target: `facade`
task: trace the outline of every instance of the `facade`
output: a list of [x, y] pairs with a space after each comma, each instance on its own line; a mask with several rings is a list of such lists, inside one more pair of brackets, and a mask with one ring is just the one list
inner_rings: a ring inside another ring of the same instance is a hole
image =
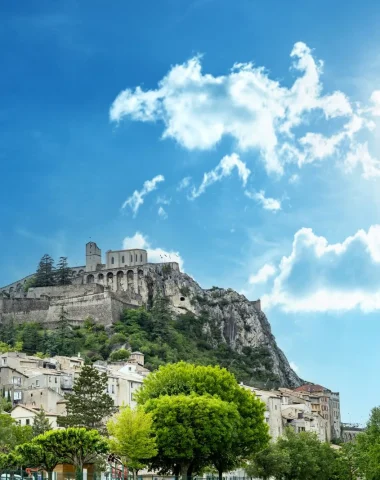
[[[34, 418], [38, 413], [40, 409], [31, 408], [24, 405], [16, 405], [11, 412], [11, 416], [19, 425], [24, 426], [28, 425], [32, 426], [34, 423]], [[45, 413], [53, 429], [57, 428], [57, 415], [49, 413]]]

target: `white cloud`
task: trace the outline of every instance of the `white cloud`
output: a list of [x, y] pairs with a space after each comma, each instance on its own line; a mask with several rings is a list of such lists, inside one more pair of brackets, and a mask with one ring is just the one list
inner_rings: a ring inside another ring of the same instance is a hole
[[358, 309], [367, 312], [380, 309], [380, 225], [372, 225], [368, 231], [360, 230], [340, 243], [330, 244], [326, 238], [315, 235], [311, 229], [303, 228], [295, 233], [292, 250], [289, 256], [283, 257], [278, 268], [278, 274], [274, 279], [271, 291], [261, 299], [265, 308], [276, 305], [285, 311], [298, 312], [306, 312], [344, 311]]
[[276, 273], [276, 269], [273, 265], [269, 264], [265, 264], [264, 266], [259, 269], [257, 273], [250, 276], [249, 279], [249, 283], [251, 284], [255, 284], [266, 283], [270, 277], [271, 277]]
[[291, 361], [290, 360], [289, 364], [291, 368], [294, 372], [299, 373], [299, 368], [297, 364], [295, 362]]
[[158, 214], [161, 218], [166, 219], [168, 218], [168, 215], [164, 208], [161, 205], [158, 210]]
[[123, 203], [122, 208], [123, 209], [129, 206], [132, 211], [135, 217], [139, 208], [144, 202], [144, 197], [149, 193], [153, 191], [157, 188], [157, 183], [164, 181], [164, 175], [158, 175], [151, 180], [144, 181], [143, 188], [139, 191], [135, 190], [131, 196]]
[[[115, 123], [127, 118], [137, 121], [163, 123], [163, 138], [172, 138], [188, 150], [198, 149], [205, 150], [214, 148], [226, 135], [235, 139], [237, 148], [241, 151], [253, 149], [259, 152], [268, 172], [282, 174], [288, 161], [295, 162], [300, 166], [338, 154], [337, 149], [345, 142], [349, 145], [353, 137], [360, 129], [371, 128], [371, 123], [364, 119], [366, 115], [380, 113], [380, 91], [375, 91], [371, 98], [373, 107], [367, 109], [351, 103], [345, 94], [339, 91], [324, 95], [321, 79], [323, 71], [323, 62], [315, 58], [310, 48], [304, 42], [296, 42], [290, 55], [296, 78], [290, 88], [269, 77], [269, 73], [263, 68], [250, 63], [235, 64], [227, 74], [218, 76], [202, 72], [202, 56], [196, 56], [184, 63], [173, 66], [159, 83], [157, 89], [144, 91], [139, 87], [122, 91], [115, 99], [110, 109], [110, 119]], [[310, 130], [300, 139], [293, 131], [302, 124], [308, 129], [315, 119], [319, 120], [322, 112], [325, 124], [338, 117], [344, 122], [334, 122], [329, 130], [333, 132], [330, 137]]]
[[294, 184], [298, 183], [300, 179], [300, 176], [297, 174], [293, 174], [289, 179], [289, 183]]
[[359, 166], [361, 167], [363, 173], [363, 177], [368, 179], [371, 178], [376, 178], [380, 176], [380, 161], [372, 157], [368, 150], [368, 144], [364, 143], [362, 144], [358, 143], [358, 144], [353, 145], [352, 149], [348, 152], [344, 160], [343, 164], [345, 171], [349, 173]]
[[203, 179], [201, 185], [197, 188], [193, 188], [190, 195], [190, 199], [194, 199], [200, 196], [209, 186], [225, 177], [230, 176], [235, 168], [244, 186], [246, 185], [248, 178], [251, 173], [244, 162], [242, 162], [237, 154], [233, 153], [233, 154], [224, 156], [218, 165], [212, 170], [210, 172], [204, 173]]
[[189, 176], [185, 177], [184, 177], [179, 183], [177, 187], [177, 191], [180, 191], [186, 188], [190, 185], [191, 177]]
[[281, 210], [281, 201], [273, 198], [267, 197], [265, 196], [265, 192], [266, 191], [262, 190], [259, 192], [252, 192], [246, 191], [244, 192], [247, 197], [251, 199], [255, 200], [262, 205], [262, 207], [266, 210], [274, 211], [275, 212]]
[[164, 196], [158, 196], [156, 200], [157, 205], [158, 204], [165, 205], [170, 205], [172, 200], [171, 198], [168, 198]]
[[181, 271], [185, 271], [183, 269], [184, 261], [180, 255], [178, 251], [167, 250], [160, 248], [152, 248], [151, 244], [146, 236], [137, 231], [134, 236], [130, 237], [125, 237], [123, 241], [123, 249], [146, 249], [148, 253], [148, 261], [152, 263], [172, 262], [176, 262], [179, 264]]

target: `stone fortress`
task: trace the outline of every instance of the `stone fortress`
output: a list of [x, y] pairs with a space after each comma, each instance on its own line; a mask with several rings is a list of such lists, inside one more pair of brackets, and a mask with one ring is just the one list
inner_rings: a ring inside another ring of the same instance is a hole
[[79, 324], [89, 317], [100, 323], [107, 325], [119, 319], [120, 315], [125, 308], [134, 308], [146, 304], [153, 293], [150, 289], [152, 282], [152, 276], [161, 275], [165, 272], [179, 272], [179, 264], [175, 262], [149, 263], [147, 251], [142, 249], [110, 250], [106, 252], [106, 263], [103, 265], [101, 250], [95, 242], [87, 242], [86, 247], [86, 264], [82, 266], [72, 267], [73, 277], [71, 285], [62, 286], [36, 287], [25, 288], [31, 275], [4, 287], [0, 288], [0, 323], [11, 319], [16, 323], [22, 323], [28, 321], [36, 321], [50, 326], [56, 323], [63, 307], [67, 313], [71, 324]]

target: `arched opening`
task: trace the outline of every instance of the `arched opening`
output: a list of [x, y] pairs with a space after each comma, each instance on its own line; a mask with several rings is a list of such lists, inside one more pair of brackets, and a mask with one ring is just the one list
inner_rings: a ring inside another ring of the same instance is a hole
[[123, 276], [124, 278], [124, 273], [122, 271], [118, 271], [120, 272], [117, 272], [117, 288], [120, 289], [122, 284]]
[[99, 275], [98, 273], [98, 281], [103, 282], [104, 278], [104, 276], [101, 272]]
[[110, 287], [113, 283], [113, 273], [111, 272], [110, 271], [107, 275], [107, 285], [110, 285]]
[[84, 274], [84, 270], [80, 269], [82, 270], [79, 270], [78, 274], [79, 276]]
[[134, 272], [132, 270], [128, 270], [127, 275], [127, 280], [128, 288], [133, 288], [134, 276]]
[[141, 280], [143, 279], [144, 275], [144, 274], [143, 270], [138, 270], [138, 279]]
[[94, 276], [91, 274], [87, 276], [87, 284], [91, 284], [94, 283]]

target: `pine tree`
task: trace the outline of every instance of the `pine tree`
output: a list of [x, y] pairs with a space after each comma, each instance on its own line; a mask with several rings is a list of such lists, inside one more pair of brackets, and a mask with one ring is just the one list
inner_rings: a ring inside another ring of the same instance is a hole
[[72, 270], [68, 267], [67, 257], [60, 257], [59, 261], [57, 265], [56, 274], [56, 281], [57, 285], [70, 285], [72, 282], [72, 278], [73, 274]]
[[59, 425], [63, 427], [85, 427], [89, 429], [96, 429], [101, 432], [105, 431], [104, 421], [114, 412], [114, 404], [112, 399], [106, 392], [108, 380], [105, 373], [100, 373], [95, 367], [86, 364], [82, 369], [79, 376], [75, 381], [73, 388], [73, 393], [65, 396], [67, 403], [66, 408], [67, 412], [67, 416], [58, 418]]
[[52, 427], [50, 423], [42, 406], [39, 412], [35, 415], [34, 419], [34, 423], [32, 427], [33, 435], [33, 436], [37, 436], [46, 432], [52, 429]]
[[46, 253], [41, 259], [38, 266], [35, 276], [35, 281], [34, 286], [37, 287], [51, 286], [55, 285], [55, 273], [54, 260]]

